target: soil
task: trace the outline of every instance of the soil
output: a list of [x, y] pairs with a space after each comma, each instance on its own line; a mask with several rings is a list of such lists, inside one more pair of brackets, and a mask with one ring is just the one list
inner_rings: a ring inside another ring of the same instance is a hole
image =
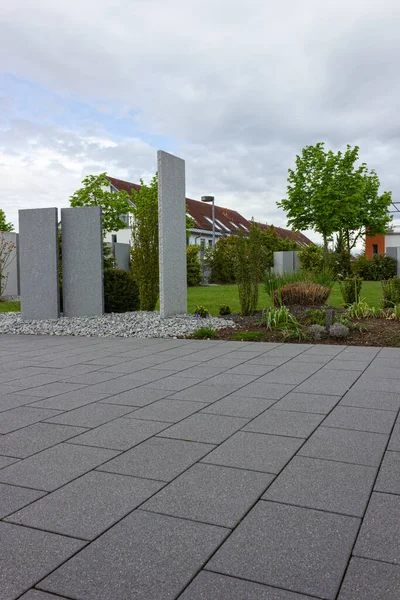
[[[266, 342], [310, 343], [334, 345], [381, 346], [400, 347], [400, 321], [381, 318], [372, 318], [353, 320], [353, 325], [347, 338], [334, 338], [330, 337], [314, 342], [304, 338], [300, 340], [292, 338], [286, 339], [280, 330], [268, 330], [264, 325], [260, 325], [262, 312], [258, 312], [252, 315], [246, 316], [238, 314], [229, 316], [236, 324], [235, 329], [230, 328], [226, 328], [218, 330], [218, 339], [225, 340], [231, 340], [234, 334], [234, 339], [238, 340], [237, 334], [242, 332], [261, 333], [264, 335], [254, 340], [245, 338], [245, 341]], [[304, 313], [307, 308], [315, 309], [319, 307], [290, 307], [291, 312], [301, 323], [304, 319]], [[343, 312], [344, 309], [334, 309], [336, 313]]]

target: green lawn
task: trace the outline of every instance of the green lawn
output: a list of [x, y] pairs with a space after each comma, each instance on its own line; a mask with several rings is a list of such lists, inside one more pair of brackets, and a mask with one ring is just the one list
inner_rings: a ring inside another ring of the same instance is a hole
[[[196, 305], [204, 305], [213, 316], [218, 315], [220, 304], [228, 304], [231, 308], [232, 312], [236, 313], [240, 312], [240, 307], [237, 289], [237, 285], [225, 285], [221, 286], [204, 286], [188, 288], [188, 312], [193, 314]], [[361, 291], [361, 297], [371, 306], [379, 307], [382, 294], [381, 282], [364, 282]], [[336, 307], [343, 307], [343, 301], [338, 284], [336, 284], [329, 299], [329, 304]], [[263, 283], [259, 285], [259, 301], [258, 308], [261, 310], [271, 305], [270, 299], [264, 291]]]
[[[240, 312], [240, 307], [237, 288], [237, 285], [223, 285], [219, 286], [203, 286], [188, 288], [188, 312], [193, 313], [196, 305], [203, 305], [211, 314], [215, 316], [219, 314], [219, 307], [223, 304], [228, 304], [231, 308], [232, 312], [236, 313]], [[364, 282], [361, 291], [361, 297], [371, 306], [379, 307], [382, 294], [382, 290], [380, 282]], [[343, 301], [338, 284], [336, 283], [329, 300], [329, 304], [336, 307], [343, 307]], [[260, 284], [259, 291], [259, 303], [258, 307], [260, 310], [270, 306], [270, 300], [265, 292], [262, 284]], [[20, 302], [0, 302], [0, 312], [20, 311]]]
[[20, 302], [0, 302], [0, 313], [3, 312], [11, 312], [20, 311]]

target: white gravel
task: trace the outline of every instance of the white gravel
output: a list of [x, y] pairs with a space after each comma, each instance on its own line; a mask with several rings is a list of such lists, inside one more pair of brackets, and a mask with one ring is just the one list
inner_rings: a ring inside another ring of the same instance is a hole
[[160, 318], [159, 312], [146, 312], [116, 313], [106, 314], [100, 317], [62, 317], [57, 320], [23, 321], [20, 313], [14, 312], [0, 313], [0, 334], [62, 335], [82, 336], [156, 338], [175, 338], [189, 335], [199, 328], [205, 326], [217, 329], [228, 327], [235, 327], [234, 321], [226, 319], [213, 317], [205, 318], [199, 318], [192, 315], [181, 315], [164, 319]]

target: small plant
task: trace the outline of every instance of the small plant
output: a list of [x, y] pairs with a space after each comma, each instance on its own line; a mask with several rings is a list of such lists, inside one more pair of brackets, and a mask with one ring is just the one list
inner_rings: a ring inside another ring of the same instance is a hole
[[222, 316], [226, 316], [231, 314], [231, 309], [229, 305], [221, 305], [219, 311], [219, 315]]
[[206, 327], [206, 326], [198, 329], [193, 332], [192, 337], [195, 339], [213, 339], [218, 338], [218, 335], [215, 329], [211, 327]]
[[294, 319], [289, 310], [286, 306], [281, 306], [277, 308], [273, 307], [269, 308], [263, 310], [260, 325], [264, 325], [270, 330], [278, 328], [279, 326], [286, 325]]
[[265, 337], [264, 333], [258, 332], [237, 332], [232, 334], [231, 338], [232, 340], [247, 341], [255, 341], [263, 339]]
[[354, 276], [345, 278], [339, 282], [340, 290], [342, 294], [345, 305], [349, 305], [358, 302], [360, 299], [360, 295], [363, 279], [355, 275]]
[[320, 306], [325, 304], [330, 294], [330, 288], [307, 281], [287, 284], [279, 290], [276, 290], [274, 294], [274, 304], [277, 305], [282, 304], [290, 306], [296, 305], [307, 306]]
[[308, 325], [317, 325], [324, 326], [326, 317], [326, 310], [324, 309], [320, 310], [316, 309], [309, 309], [303, 312], [303, 322]]
[[390, 310], [386, 312], [386, 318], [389, 319], [400, 320], [400, 304], [395, 304], [392, 309], [388, 309]]
[[209, 317], [209, 313], [207, 309], [204, 306], [200, 305], [195, 306], [194, 315], [200, 318], [205, 318]]
[[372, 318], [374, 317], [377, 318], [383, 316], [383, 311], [374, 307], [370, 307], [366, 301], [362, 299], [359, 299], [358, 302], [355, 302], [349, 305], [344, 313], [351, 319]]
[[330, 336], [336, 338], [344, 338], [348, 336], [350, 332], [349, 328], [344, 325], [341, 323], [336, 323], [330, 327], [329, 332]]
[[317, 324], [313, 324], [307, 328], [307, 333], [309, 334], [310, 338], [314, 340], [314, 341], [318, 341], [324, 338], [328, 335], [327, 331], [324, 326]]
[[381, 281], [382, 288], [383, 292], [383, 307], [392, 307], [395, 305], [400, 304], [400, 277], [396, 276], [386, 281]]

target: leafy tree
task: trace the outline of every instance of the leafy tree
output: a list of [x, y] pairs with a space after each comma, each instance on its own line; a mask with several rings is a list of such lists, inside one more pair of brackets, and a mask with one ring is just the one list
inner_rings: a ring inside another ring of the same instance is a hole
[[391, 220], [389, 209], [391, 202], [391, 192], [384, 192], [379, 196], [380, 181], [374, 170], [368, 171], [366, 163], [356, 166], [359, 155], [359, 148], [347, 145], [345, 152], [326, 151], [323, 143], [319, 143], [314, 146], [305, 146], [301, 155], [296, 157], [296, 170], [289, 169], [287, 197], [276, 204], [287, 212], [289, 225], [298, 230], [313, 229], [323, 236], [326, 262], [328, 257], [328, 242], [335, 233], [343, 236], [346, 251], [350, 253], [360, 237], [367, 233], [371, 235], [384, 234], [387, 230]]
[[0, 231], [7, 232], [11, 232], [14, 230], [13, 226], [11, 222], [7, 223], [6, 221], [6, 217], [5, 213], [1, 208], [0, 210]]
[[98, 175], [88, 175], [82, 182], [83, 186], [74, 193], [70, 198], [70, 207], [95, 206], [102, 206], [102, 218], [103, 234], [108, 232], [117, 231], [125, 227], [125, 224], [121, 218], [122, 216], [128, 215], [134, 211], [131, 203], [129, 194], [124, 191], [110, 192], [110, 184], [105, 173]]
[[203, 278], [203, 275], [200, 261], [199, 256], [200, 247], [196, 245], [191, 245], [186, 247], [187, 271], [187, 286], [195, 286], [200, 284]]
[[132, 231], [131, 266], [132, 273], [139, 287], [140, 310], [154, 311], [159, 293], [159, 252], [158, 229], [158, 177], [156, 173], [148, 186], [141, 179], [141, 191], [132, 191], [132, 200], [134, 204], [132, 211], [133, 215]]
[[252, 222], [248, 236], [241, 234], [237, 236], [234, 246], [234, 265], [236, 280], [238, 287], [240, 305], [243, 314], [249, 314], [253, 312], [257, 309], [258, 299], [258, 290], [259, 284], [263, 277], [265, 270], [266, 250], [263, 244], [263, 238], [261, 229], [253, 220]]

